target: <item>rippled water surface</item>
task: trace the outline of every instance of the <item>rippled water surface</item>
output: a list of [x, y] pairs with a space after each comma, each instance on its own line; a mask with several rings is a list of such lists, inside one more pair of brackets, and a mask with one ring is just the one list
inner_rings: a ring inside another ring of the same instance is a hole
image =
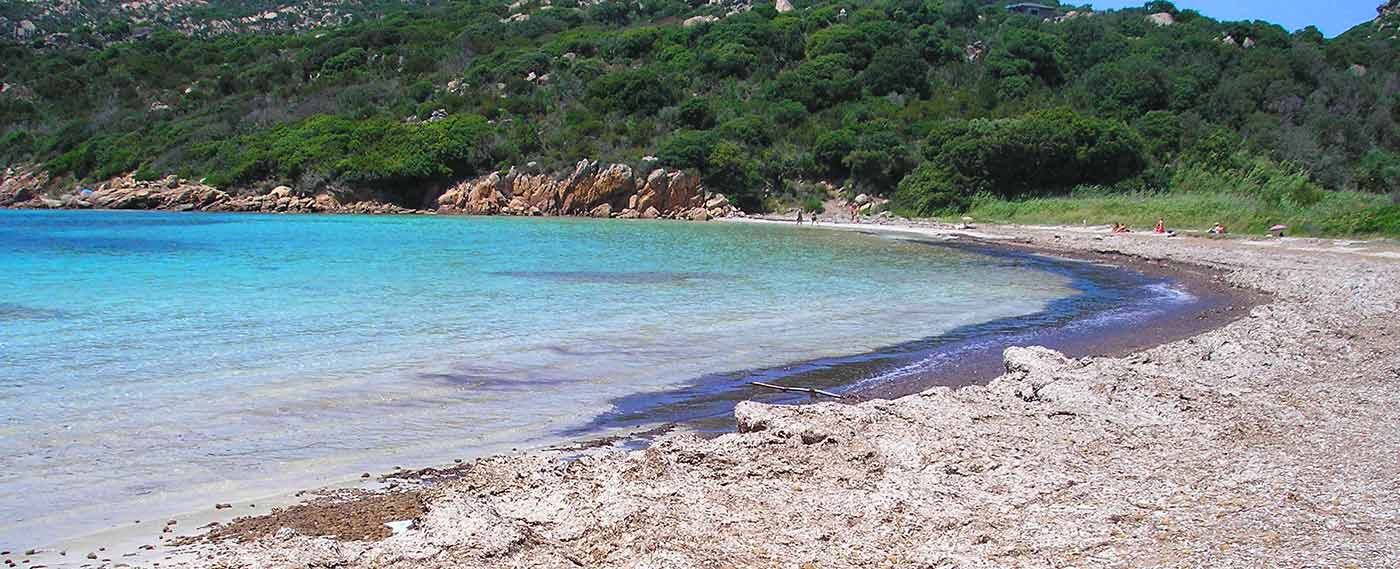
[[115, 212], [0, 212], [0, 545], [9, 549], [102, 529], [141, 512], [166, 512], [353, 477], [361, 471], [420, 464], [532, 444], [588, 424], [622, 398], [677, 388], [703, 376], [870, 351], [983, 322], [1037, 312], [1072, 293], [1068, 277], [977, 254], [862, 235], [783, 226], [557, 219], [234, 215]]

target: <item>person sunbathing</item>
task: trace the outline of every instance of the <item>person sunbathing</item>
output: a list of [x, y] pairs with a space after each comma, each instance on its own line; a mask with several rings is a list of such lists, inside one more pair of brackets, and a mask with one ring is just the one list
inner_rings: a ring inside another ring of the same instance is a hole
[[1209, 230], [1209, 234], [1216, 235], [1223, 235], [1227, 233], [1226, 227], [1222, 223], [1217, 223]]

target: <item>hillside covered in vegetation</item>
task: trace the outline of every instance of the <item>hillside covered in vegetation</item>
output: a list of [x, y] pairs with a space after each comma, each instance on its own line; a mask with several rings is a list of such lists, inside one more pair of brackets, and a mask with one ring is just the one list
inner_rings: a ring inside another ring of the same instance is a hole
[[[300, 191], [369, 187], [412, 203], [428, 188], [518, 165], [564, 172], [580, 159], [689, 169], [751, 211], [812, 202], [820, 181], [891, 198], [897, 211], [916, 216], [971, 210], [1009, 219], [1075, 218], [1077, 204], [1095, 203], [1093, 213], [1135, 220], [1168, 213], [1195, 220], [1216, 214], [1249, 228], [1285, 220], [1313, 233], [1400, 233], [1400, 64], [1396, 1], [1378, 9], [1378, 19], [1331, 40], [1312, 27], [1293, 33], [1265, 22], [1220, 22], [1158, 0], [1139, 9], [1103, 12], [1065, 5], [1049, 18], [1015, 13], [1003, 2], [931, 0], [690, 4], [679, 0], [603, 2], [475, 1], [344, 3], [331, 24], [260, 33], [135, 24], [120, 14], [68, 14], [63, 35], [0, 39], [0, 164], [40, 164], [58, 179], [78, 184], [135, 172], [139, 179], [178, 173], [231, 191], [256, 192], [284, 183]], [[210, 2], [202, 10], [260, 2]]]

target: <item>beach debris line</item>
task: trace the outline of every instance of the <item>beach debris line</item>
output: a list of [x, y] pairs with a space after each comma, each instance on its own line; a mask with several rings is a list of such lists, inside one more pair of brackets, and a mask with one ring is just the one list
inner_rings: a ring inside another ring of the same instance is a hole
[[837, 394], [832, 392], [814, 388], [806, 387], [792, 387], [754, 381], [749, 383], [755, 386], [788, 392], [794, 392], [807, 393], [813, 395], [820, 395], [833, 398], [844, 399], [845, 395]]

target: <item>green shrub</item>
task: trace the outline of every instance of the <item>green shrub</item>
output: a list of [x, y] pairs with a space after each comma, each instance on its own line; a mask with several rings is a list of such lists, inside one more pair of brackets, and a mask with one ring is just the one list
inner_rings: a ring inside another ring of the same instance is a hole
[[1356, 172], [1355, 181], [1358, 189], [1369, 192], [1380, 193], [1400, 193], [1400, 158], [1394, 154], [1381, 149], [1373, 149], [1362, 158]]
[[13, 164], [31, 156], [34, 150], [34, 141], [27, 131], [20, 129], [14, 129], [0, 136], [0, 164], [7, 165]]
[[588, 96], [599, 102], [603, 109], [626, 114], [653, 114], [664, 107], [672, 105], [677, 101], [678, 95], [673, 86], [675, 82], [653, 69], [644, 68], [617, 71], [603, 75], [590, 82], [587, 89]]
[[406, 124], [379, 119], [356, 121], [330, 116], [317, 116], [297, 124], [283, 126], [262, 135], [245, 139], [241, 153], [245, 156], [228, 181], [249, 183], [262, 176], [270, 176], [283, 180], [295, 180], [306, 174], [320, 175], [358, 184], [393, 184], [469, 175], [489, 166], [496, 160], [486, 142], [493, 133], [483, 117], [456, 115], [440, 121], [415, 124]]
[[860, 75], [861, 85], [875, 95], [883, 95], [896, 92], [908, 92], [922, 95], [927, 93], [929, 86], [926, 77], [928, 67], [921, 55], [912, 48], [901, 46], [885, 47], [876, 52], [871, 63]]
[[323, 71], [330, 73], [334, 73], [348, 70], [362, 65], [366, 59], [366, 51], [358, 46], [347, 50], [327, 60], [322, 67]]
[[714, 111], [707, 99], [697, 97], [688, 99], [679, 106], [678, 117], [681, 126], [692, 129], [701, 130], [706, 130], [714, 127], [716, 118]]
[[716, 143], [706, 160], [702, 173], [708, 186], [724, 193], [737, 201], [742, 208], [756, 204], [761, 192], [762, 179], [758, 174], [757, 165], [750, 152], [740, 145], [727, 141]]
[[838, 24], [812, 33], [807, 40], [806, 50], [807, 60], [815, 60], [828, 56], [836, 56], [851, 62], [851, 67], [857, 69], [863, 68], [874, 52], [874, 47], [863, 31], [851, 26]]
[[1186, 164], [1177, 168], [1172, 178], [1172, 188], [1177, 191], [1205, 193], [1231, 193], [1254, 196], [1268, 203], [1284, 207], [1308, 207], [1324, 199], [1325, 193], [1320, 186], [1310, 180], [1307, 172], [1295, 166], [1238, 152], [1226, 162], [1240, 166], [1226, 169], [1211, 169], [1203, 163]]
[[951, 211], [960, 211], [966, 208], [970, 202], [969, 195], [958, 185], [955, 174], [930, 162], [924, 162], [900, 181], [891, 203], [895, 210], [908, 215], [919, 216], [928, 216]]
[[711, 148], [715, 143], [715, 138], [713, 134], [706, 131], [682, 130], [672, 134], [667, 138], [662, 140], [657, 152], [657, 156], [664, 165], [679, 168], [705, 169], [708, 164]]
[[1028, 114], [1016, 119], [953, 121], [936, 128], [929, 136], [926, 145], [930, 152], [930, 160], [972, 183], [974, 192], [985, 191], [1004, 196], [1047, 194], [1061, 192], [1080, 184], [1111, 184], [1139, 174], [1146, 165], [1144, 146], [1141, 137], [1120, 122], [1083, 116], [1067, 109], [1053, 109]]
[[854, 88], [856, 84], [850, 67], [851, 61], [847, 56], [840, 54], [829, 54], [805, 61], [793, 69], [786, 70], [778, 75], [772, 89], [775, 96], [794, 100], [802, 104], [810, 111], [824, 109], [848, 99], [856, 92]]
[[760, 147], [769, 145], [772, 141], [773, 126], [764, 117], [756, 115], [748, 115], [735, 118], [724, 122], [718, 129], [719, 134], [725, 138], [753, 146]]
[[1317, 228], [1322, 235], [1371, 235], [1400, 236], [1400, 205], [1390, 204], [1381, 206], [1361, 209], [1347, 209], [1320, 221]]

